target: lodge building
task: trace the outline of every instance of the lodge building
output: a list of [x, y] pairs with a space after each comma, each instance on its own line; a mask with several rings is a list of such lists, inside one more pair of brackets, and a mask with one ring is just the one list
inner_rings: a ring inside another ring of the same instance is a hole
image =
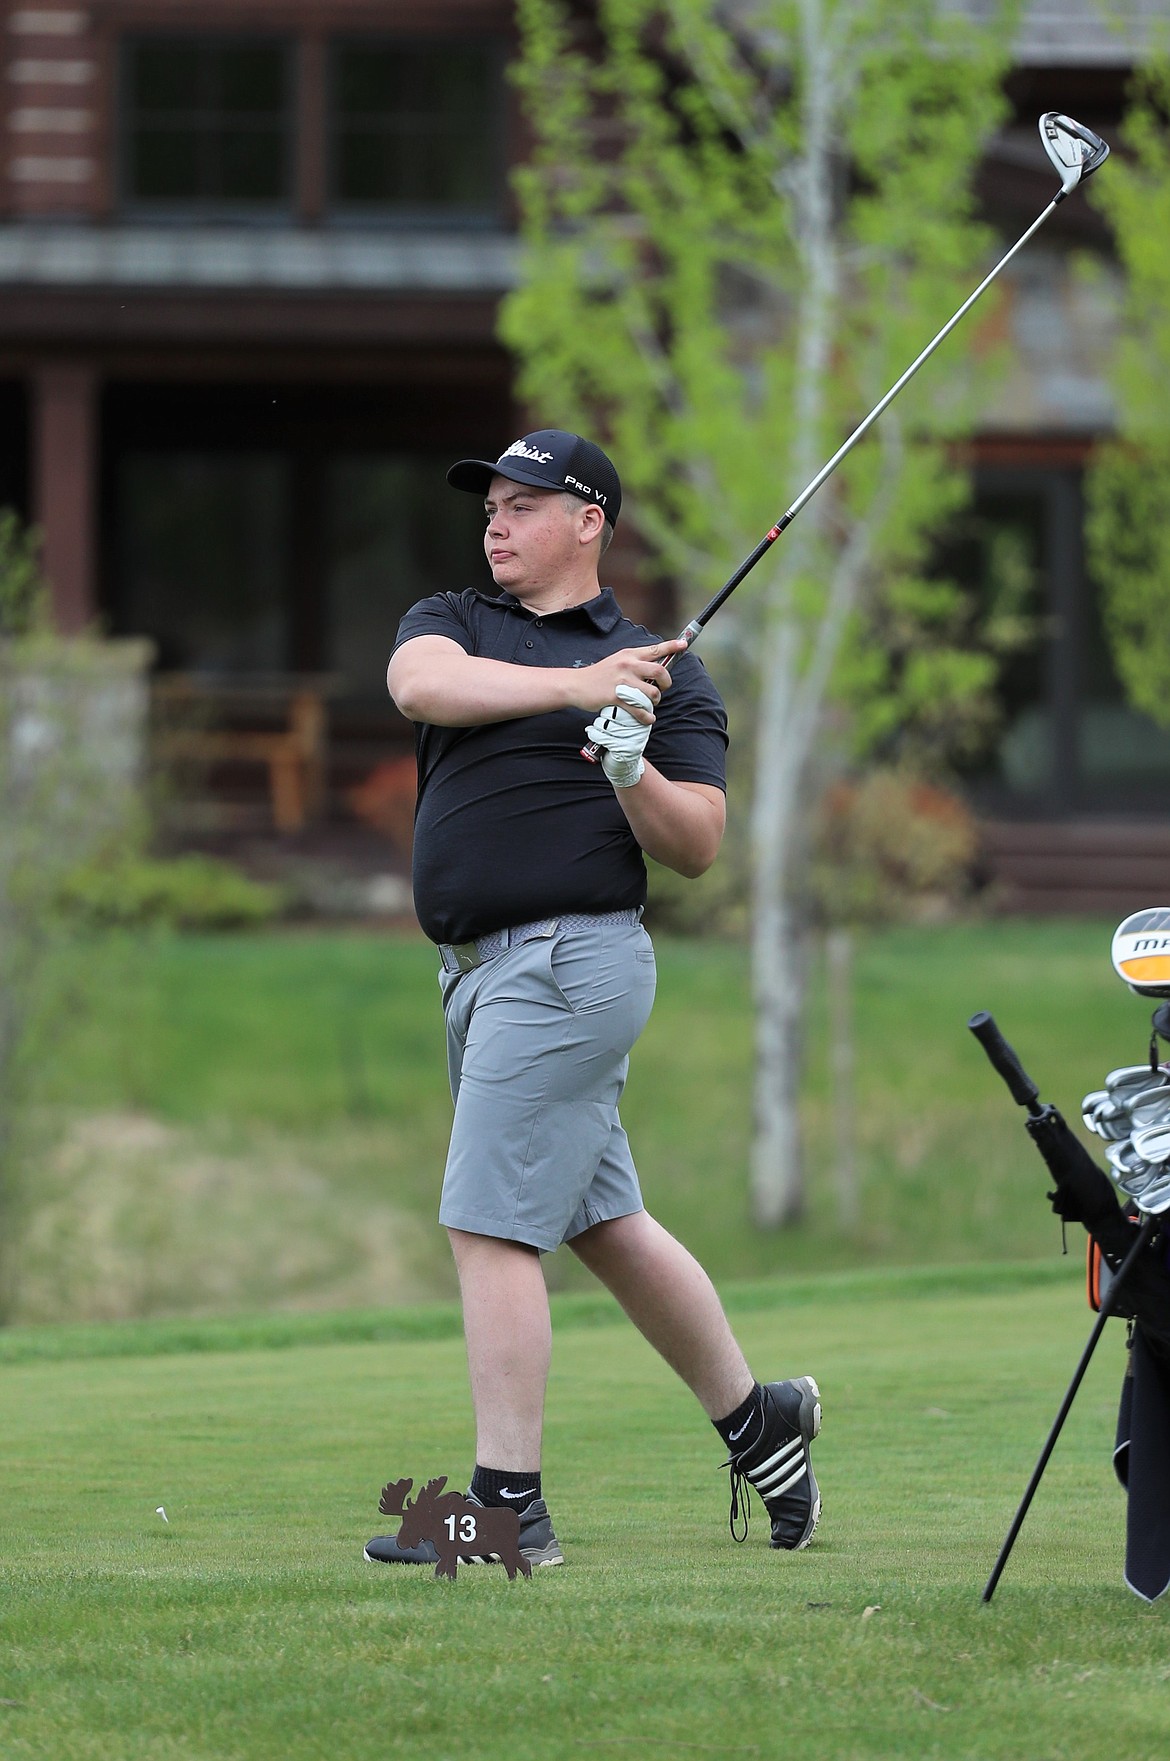
[[[515, 41], [511, 0], [20, 0], [0, 8], [0, 501], [39, 523], [59, 625], [152, 637], [161, 675], [328, 680], [332, 799], [341, 814], [347, 785], [409, 742], [384, 690], [385, 658], [400, 611], [421, 594], [475, 580], [480, 510], [443, 484], [452, 457], [498, 450], [523, 421], [494, 321], [519, 263], [508, 169], [524, 155], [524, 127], [505, 71]], [[985, 410], [974, 446], [978, 516], [956, 560], [978, 582], [989, 532], [1009, 529], [1032, 576], [1040, 637], [1004, 676], [1005, 733], [996, 756], [970, 786], [988, 825], [991, 856], [1041, 905], [1114, 905], [1127, 888], [1170, 882], [1170, 838], [1159, 829], [1170, 773], [1170, 739], [1125, 707], [1107, 658], [1084, 561], [1081, 479], [1088, 453], [1113, 420], [1106, 371], [1117, 311], [1106, 229], [1088, 201], [1069, 202], [1009, 272], [1002, 320], [1014, 367]], [[1034, 139], [1040, 111], [1066, 109], [1109, 137], [1122, 113], [1127, 75], [1156, 9], [1154, 0], [1128, 0], [1126, 31], [1106, 28], [1091, 5], [1035, 1], [1024, 18], [1010, 86], [1015, 118], [992, 145], [979, 178], [984, 210], [1005, 242], [1015, 238], [1050, 198], [1051, 172]], [[628, 551], [613, 546], [611, 577], [632, 614], [672, 628], [680, 610], [640, 583]], [[1069, 271], [1071, 251], [1096, 250], [1104, 276], [1092, 285]]]

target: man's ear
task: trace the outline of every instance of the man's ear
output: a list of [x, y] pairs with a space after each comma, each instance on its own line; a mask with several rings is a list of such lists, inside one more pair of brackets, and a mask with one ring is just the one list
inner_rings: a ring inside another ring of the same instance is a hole
[[582, 510], [583, 518], [581, 528], [581, 540], [582, 544], [590, 543], [600, 535], [605, 522], [605, 516], [600, 507], [594, 503], [582, 503]]

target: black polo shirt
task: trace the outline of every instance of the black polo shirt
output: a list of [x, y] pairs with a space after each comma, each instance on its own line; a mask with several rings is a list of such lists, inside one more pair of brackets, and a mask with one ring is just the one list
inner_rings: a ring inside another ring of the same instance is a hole
[[[460, 942], [499, 928], [572, 912], [600, 912], [645, 904], [647, 880], [643, 855], [604, 772], [579, 756], [589, 715], [573, 709], [460, 728], [415, 724], [419, 785], [414, 834], [413, 883], [416, 913], [426, 934], [437, 942]], [[440, 635], [456, 641], [468, 654], [523, 666], [586, 666], [619, 649], [655, 643], [660, 637], [625, 618], [608, 588], [586, 604], [539, 616], [506, 592], [494, 597], [471, 589], [432, 596], [413, 607], [400, 623], [395, 648], [420, 635]], [[668, 779], [724, 786], [728, 719], [721, 699], [697, 656], [686, 652], [673, 664], [671, 685], [660, 704], [645, 755]]]

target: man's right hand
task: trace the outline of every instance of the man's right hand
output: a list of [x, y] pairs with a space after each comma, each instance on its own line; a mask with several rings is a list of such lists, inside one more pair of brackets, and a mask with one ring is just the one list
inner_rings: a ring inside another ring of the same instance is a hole
[[[619, 702], [618, 686], [628, 686], [644, 693], [654, 705], [659, 703], [662, 693], [670, 687], [671, 676], [665, 664], [667, 659], [686, 650], [688, 645], [684, 639], [676, 638], [641, 647], [623, 649], [588, 667], [569, 670], [570, 700], [575, 708], [595, 713]], [[653, 713], [630, 704], [627, 712], [647, 726], [653, 721]]]

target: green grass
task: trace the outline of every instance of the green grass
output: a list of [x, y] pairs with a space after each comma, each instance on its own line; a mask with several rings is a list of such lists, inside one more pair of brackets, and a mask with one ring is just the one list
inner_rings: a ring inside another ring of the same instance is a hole
[[[300, 1307], [367, 1307], [454, 1294], [453, 1274], [434, 1218], [449, 1120], [434, 951], [419, 938], [316, 931], [241, 938], [154, 938], [109, 952], [104, 976], [45, 1062], [57, 1146], [45, 1149], [31, 1181], [37, 1212], [17, 1318], [61, 1320]], [[722, 1279], [878, 1265], [1050, 1256], [1059, 1237], [1043, 1197], [1045, 1179], [1012, 1102], [964, 1027], [975, 1008], [991, 1007], [1044, 1091], [1069, 1113], [1110, 1067], [1144, 1058], [1149, 1013], [1114, 977], [1107, 957], [1111, 924], [991, 922], [875, 932], [859, 941], [855, 993], [857, 1077], [852, 1116], [862, 1178], [860, 1225], [846, 1232], [838, 1223], [833, 1176], [833, 1119], [844, 1103], [830, 1091], [821, 974], [814, 970], [804, 1098], [809, 1207], [801, 1228], [763, 1235], [748, 1218], [747, 1173], [752, 1110], [752, 1022], [746, 950], [736, 945], [661, 939], [658, 1005], [635, 1054], [623, 1108], [650, 1206]], [[584, 1289], [585, 1276], [565, 1252], [549, 1264], [554, 1289]]]
[[903, 1756], [1010, 1761], [1103, 1761], [1164, 1753], [1170, 1734], [1168, 1605], [1143, 1606], [1122, 1587], [1124, 1501], [1108, 1463], [1124, 1336], [1108, 1329], [992, 1606], [978, 1596], [1089, 1328], [1075, 1269], [856, 1275], [729, 1291], [738, 1333], [761, 1372], [816, 1371], [827, 1411], [816, 1457], [826, 1508], [815, 1546], [798, 1557], [771, 1553], [757, 1513], [747, 1546], [730, 1543], [718, 1443], [687, 1395], [636, 1336], [601, 1305], [559, 1298], [544, 1473], [568, 1565], [509, 1585], [501, 1572], [461, 1572], [455, 1585], [360, 1560], [384, 1479], [468, 1472], [471, 1439], [462, 1348], [438, 1317], [433, 1337], [345, 1340], [343, 1317], [283, 1318], [280, 1350], [255, 1349], [246, 1323], [187, 1327], [187, 1354], [165, 1349], [167, 1324], [117, 1329], [96, 1357], [87, 1332], [57, 1333], [55, 1360], [27, 1349], [0, 1369], [4, 1422], [0, 1498], [5, 1523], [0, 1610], [0, 1752], [10, 1761], [288, 1761], [395, 1756], [447, 1761], [705, 1753], [854, 1761]]

